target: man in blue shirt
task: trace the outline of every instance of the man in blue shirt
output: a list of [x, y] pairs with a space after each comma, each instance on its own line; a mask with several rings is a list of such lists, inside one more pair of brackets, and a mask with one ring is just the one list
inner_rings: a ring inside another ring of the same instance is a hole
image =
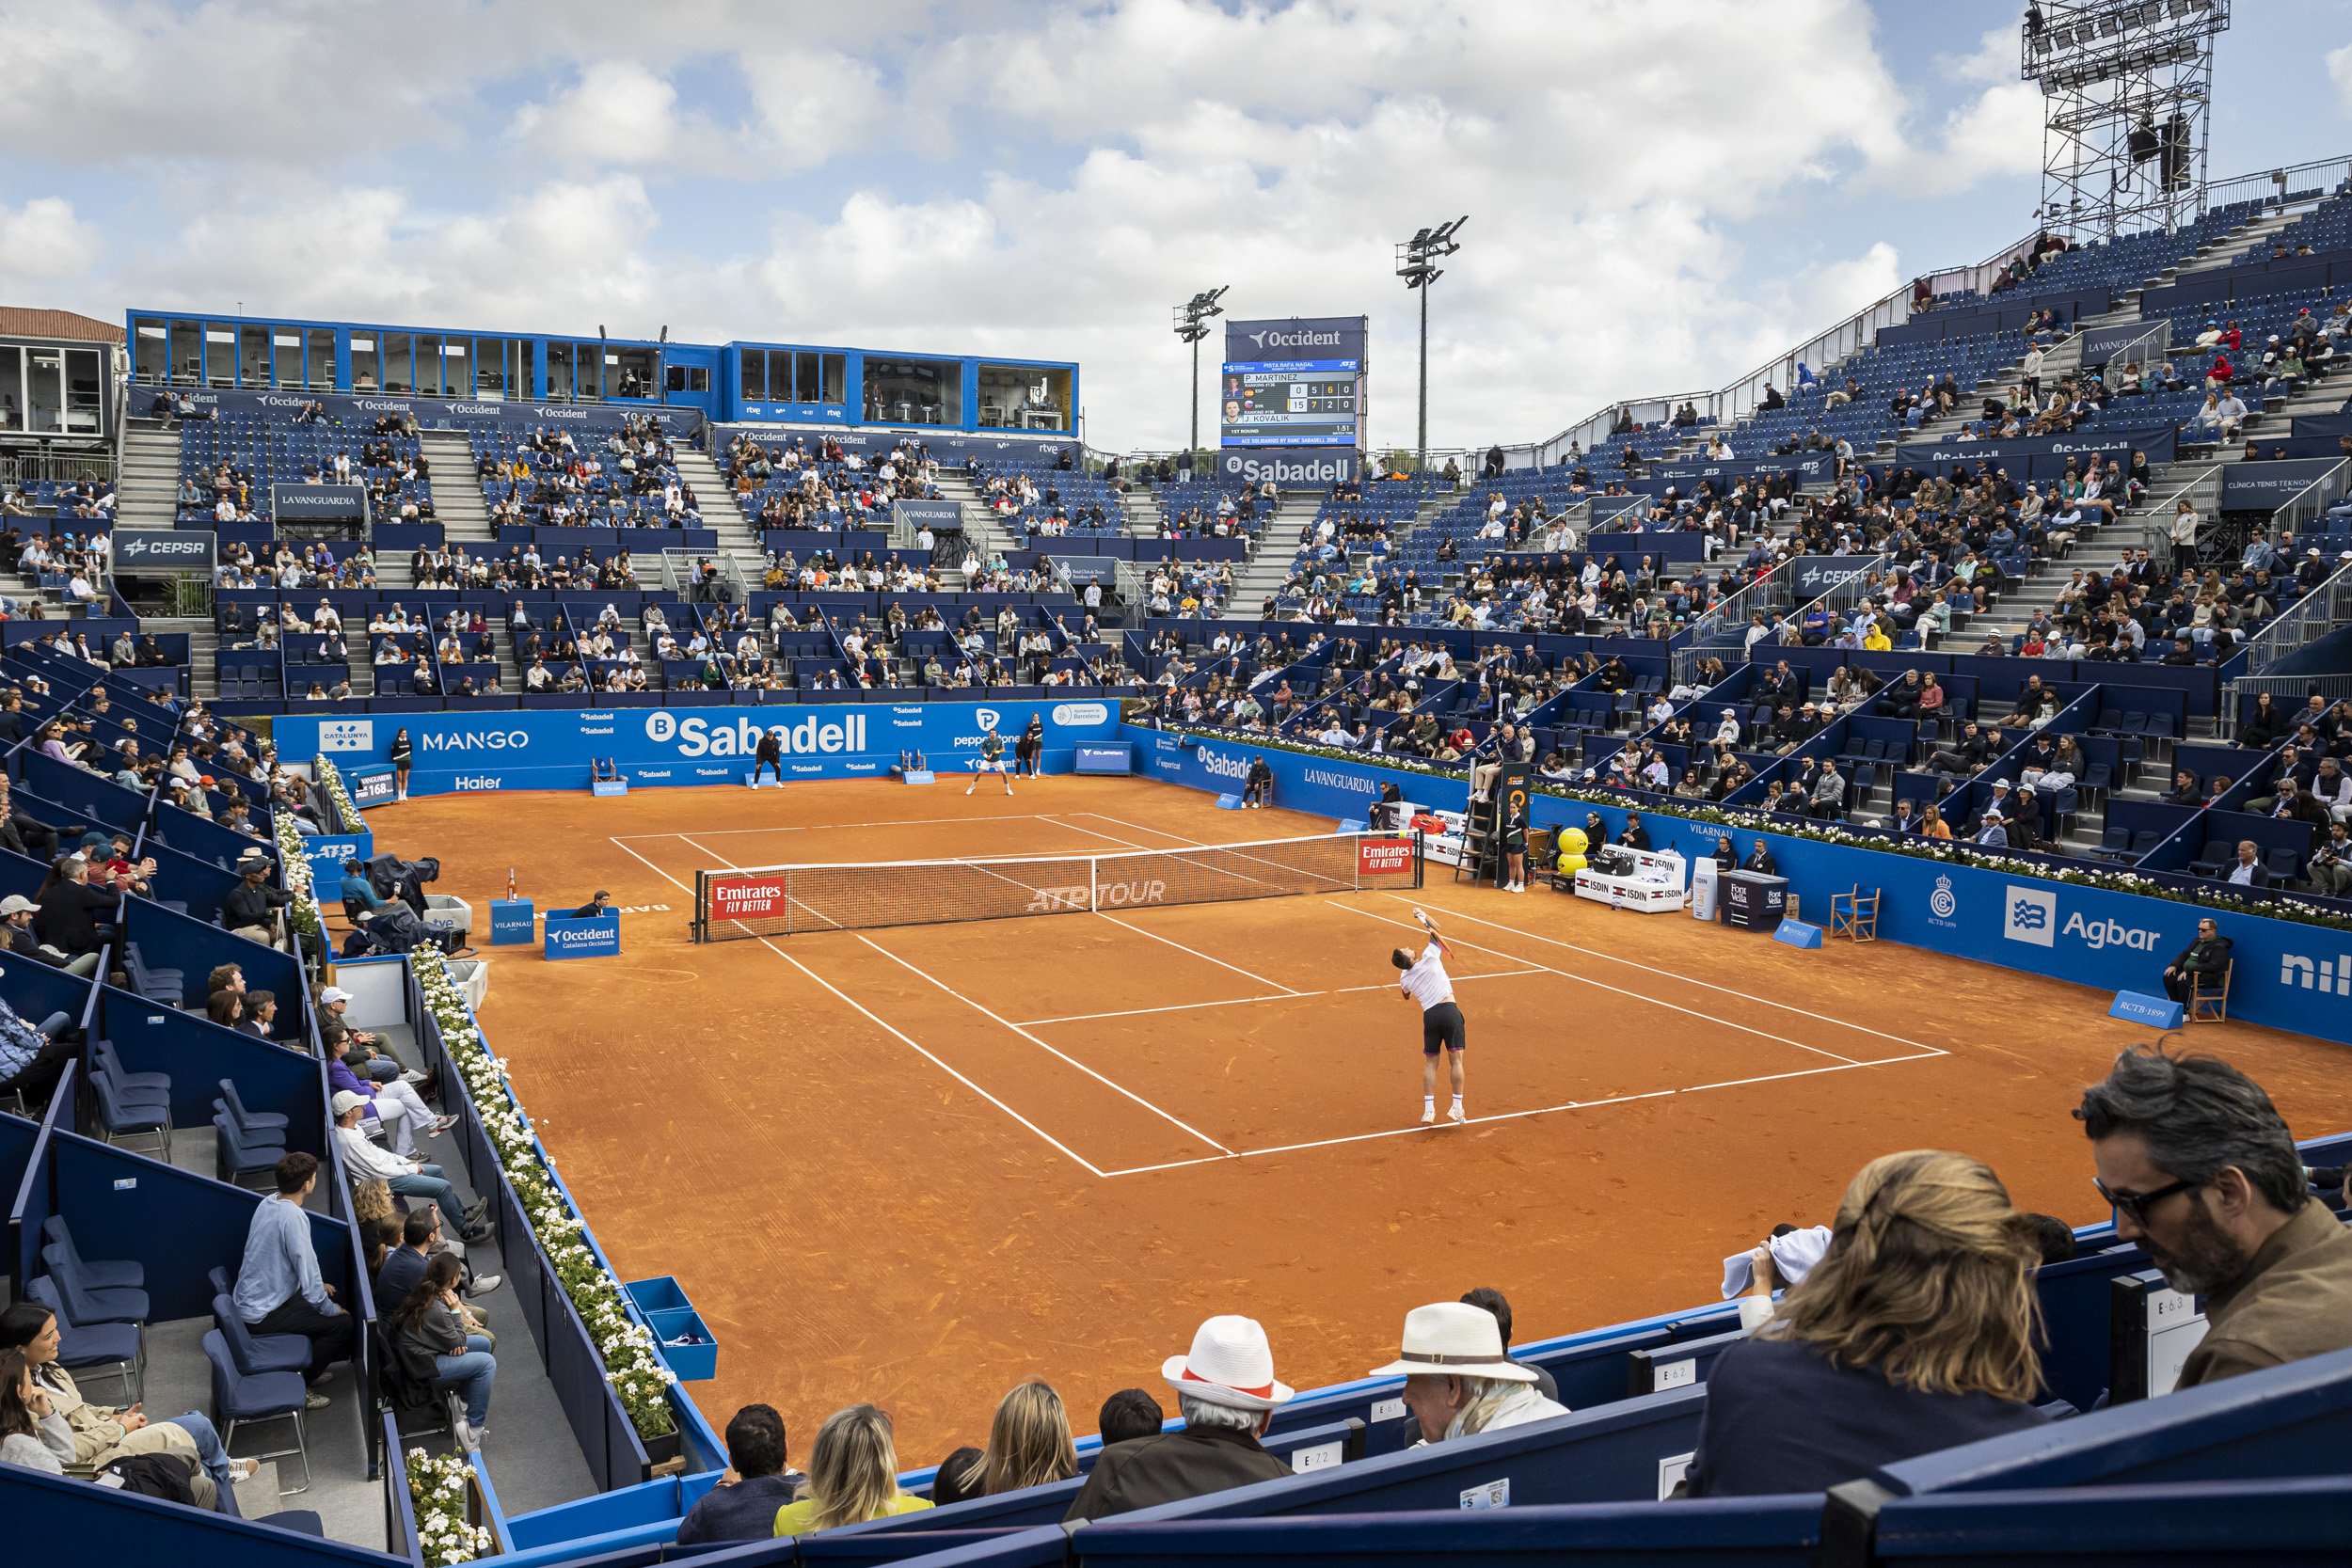
[[803, 1478], [787, 1469], [786, 1428], [778, 1413], [766, 1403], [742, 1406], [724, 1430], [730, 1466], [718, 1484], [694, 1504], [680, 1523], [676, 1543], [685, 1545], [773, 1537], [777, 1512], [793, 1500], [794, 1491]]
[[[311, 1340], [311, 1358], [306, 1378], [314, 1385], [326, 1382], [335, 1362], [351, 1357], [356, 1338], [354, 1318], [334, 1303], [334, 1288], [322, 1279], [303, 1203], [315, 1186], [320, 1164], [314, 1156], [299, 1151], [284, 1155], [275, 1168], [277, 1196], [256, 1206], [233, 1292], [233, 1307], [242, 1320], [258, 1334], [301, 1334]], [[311, 1392], [306, 1408], [325, 1408], [326, 1397]]]

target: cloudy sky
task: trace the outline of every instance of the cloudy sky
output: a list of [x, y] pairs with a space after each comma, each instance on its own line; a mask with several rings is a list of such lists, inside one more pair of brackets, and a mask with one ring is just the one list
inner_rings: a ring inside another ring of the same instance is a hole
[[[1374, 440], [1412, 439], [1414, 302], [1392, 276], [1393, 242], [1441, 217], [1471, 216], [1432, 304], [1432, 444], [1543, 438], [1615, 397], [1720, 385], [1930, 267], [1976, 261], [2026, 231], [2038, 192], [2039, 92], [2014, 80], [2019, 2], [1990, 0], [1307, 0], [1293, 5], [1124, 0], [1085, 6], [671, 0], [665, 5], [224, 0], [203, 5], [0, 0], [0, 301], [119, 318], [134, 304], [459, 328], [756, 340], [1079, 360], [1089, 438], [1104, 448], [1164, 447], [1185, 436], [1188, 358], [1169, 331], [1169, 306], [1218, 283], [1237, 315], [1370, 314]], [[2352, 151], [2352, 0], [2243, 0], [2217, 50], [2216, 175]]]

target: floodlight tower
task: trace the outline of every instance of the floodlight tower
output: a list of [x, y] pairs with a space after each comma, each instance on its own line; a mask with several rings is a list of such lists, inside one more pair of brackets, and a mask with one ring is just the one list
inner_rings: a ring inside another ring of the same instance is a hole
[[2231, 0], [2042, 0], [2027, 7], [2021, 33], [2021, 76], [2042, 87], [2045, 99], [2041, 224], [2076, 240], [2181, 226], [2202, 214], [2206, 197], [2206, 150], [2211, 112], [2213, 40], [2231, 24]]
[[1435, 263], [1461, 248], [1454, 237], [1468, 221], [1468, 214], [1437, 227], [1421, 229], [1410, 240], [1398, 244], [1395, 272], [1420, 297], [1419, 389], [1416, 472], [1426, 468], [1427, 446], [1427, 368], [1428, 304], [1430, 288], [1444, 273]]
[[1189, 450], [1197, 453], [1200, 450], [1198, 406], [1199, 345], [1211, 332], [1207, 320], [1224, 313], [1217, 302], [1231, 286], [1227, 285], [1196, 294], [1186, 303], [1174, 308], [1174, 331], [1180, 340], [1192, 345], [1192, 381], [1190, 443]]

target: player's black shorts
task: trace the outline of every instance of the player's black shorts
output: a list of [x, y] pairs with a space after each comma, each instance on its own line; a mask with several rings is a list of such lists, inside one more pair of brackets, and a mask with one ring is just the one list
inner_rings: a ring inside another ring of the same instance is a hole
[[1423, 1016], [1423, 1054], [1434, 1056], [1442, 1049], [1459, 1051], [1466, 1048], [1466, 1022], [1458, 1006], [1450, 1001], [1425, 1009]]

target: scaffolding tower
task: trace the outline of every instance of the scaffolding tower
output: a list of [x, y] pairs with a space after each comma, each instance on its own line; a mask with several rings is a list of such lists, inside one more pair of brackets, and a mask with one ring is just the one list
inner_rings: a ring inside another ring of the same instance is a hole
[[2230, 0], [2042, 0], [2028, 6], [2021, 33], [2021, 75], [2041, 87], [2045, 100], [2041, 220], [2042, 227], [2076, 242], [2182, 226], [2204, 213], [2214, 39], [2230, 24]]

